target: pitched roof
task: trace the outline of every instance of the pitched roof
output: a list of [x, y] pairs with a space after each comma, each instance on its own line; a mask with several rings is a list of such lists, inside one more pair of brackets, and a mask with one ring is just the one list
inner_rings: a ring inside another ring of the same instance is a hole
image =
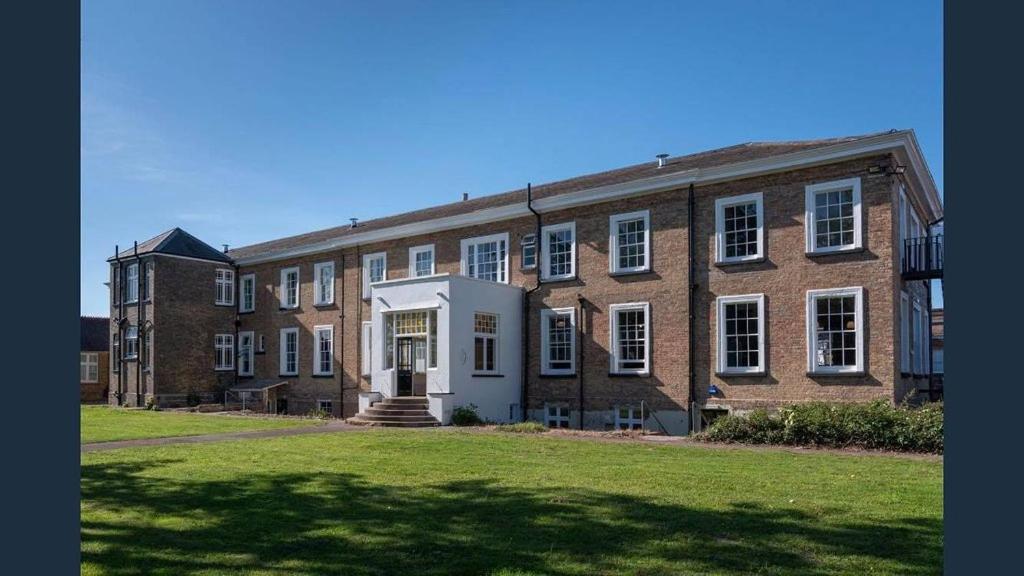
[[109, 347], [109, 318], [103, 317], [94, 317], [82, 316], [80, 319], [80, 351], [108, 351]]
[[[539, 185], [531, 187], [535, 200], [613, 184], [617, 184], [701, 168], [702, 169], [796, 152], [877, 136], [886, 132], [865, 135], [801, 141], [752, 142], [666, 159], [665, 167], [659, 168], [656, 160], [621, 168]], [[354, 233], [360, 233], [439, 218], [461, 215], [481, 210], [526, 202], [526, 188], [506, 192], [360, 222], [356, 228], [345, 225], [236, 248], [229, 251], [228, 255], [234, 259], [255, 257], [341, 238]]]
[[[176, 227], [143, 242], [138, 245], [138, 254], [156, 253], [174, 255], [224, 262], [232, 262], [227, 255], [203, 242], [180, 228]], [[120, 252], [119, 257], [125, 258], [134, 256], [136, 250], [132, 248]], [[107, 261], [114, 261], [113, 257]]]

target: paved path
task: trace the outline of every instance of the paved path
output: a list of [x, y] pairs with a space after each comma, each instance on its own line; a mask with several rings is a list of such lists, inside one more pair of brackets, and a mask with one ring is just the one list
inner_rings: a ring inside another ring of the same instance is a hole
[[81, 445], [81, 453], [110, 450], [133, 447], [217, 442], [228, 440], [233, 440], [278, 437], [309, 434], [317, 434], [367, 429], [363, 427], [347, 424], [341, 421], [331, 421], [323, 425], [278, 429], [224, 433], [190, 436], [152, 438], [90, 443]]

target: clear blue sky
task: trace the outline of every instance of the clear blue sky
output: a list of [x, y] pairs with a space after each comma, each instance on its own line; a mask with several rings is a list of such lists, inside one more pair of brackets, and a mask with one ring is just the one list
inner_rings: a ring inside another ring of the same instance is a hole
[[914, 128], [941, 190], [942, 182], [942, 6], [940, 2], [559, 2], [125, 1], [93, 0], [82, 4], [82, 153], [81, 310], [85, 314], [107, 315], [106, 263], [116, 243], [126, 246], [178, 225], [214, 246], [245, 244], [384, 215], [456, 200], [465, 192], [477, 196], [649, 160], [658, 152], [681, 154], [753, 140], [801, 139], [858, 134], [894, 128]]

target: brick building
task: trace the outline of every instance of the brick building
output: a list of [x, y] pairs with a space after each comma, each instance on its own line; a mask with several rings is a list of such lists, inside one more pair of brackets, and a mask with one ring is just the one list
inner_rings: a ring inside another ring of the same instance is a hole
[[109, 378], [109, 318], [81, 316], [80, 321], [80, 402], [85, 403], [104, 402], [107, 397]]
[[[912, 131], [892, 131], [868, 136], [792, 142], [752, 143], [653, 162], [219, 252], [176, 228], [110, 260], [115, 281], [112, 336], [115, 342], [141, 323], [152, 360], [121, 370], [120, 402], [141, 403], [148, 397], [161, 404], [220, 399], [229, 388], [259, 400], [267, 410], [304, 413], [315, 408], [364, 421], [447, 422], [454, 407], [473, 403], [488, 420], [507, 421], [528, 417], [551, 425], [600, 429], [638, 427], [683, 434], [720, 413], [818, 399], [839, 401], [900, 400], [928, 383], [929, 279], [941, 275], [941, 237], [929, 236], [930, 224], [942, 218], [941, 201]], [[121, 293], [132, 284], [138, 293], [150, 286], [141, 309]], [[187, 238], [192, 254], [167, 253]]]

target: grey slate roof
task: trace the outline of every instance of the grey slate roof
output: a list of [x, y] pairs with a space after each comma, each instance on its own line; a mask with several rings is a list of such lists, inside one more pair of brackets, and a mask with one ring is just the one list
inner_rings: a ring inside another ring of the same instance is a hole
[[[876, 136], [884, 132], [856, 136], [784, 142], [753, 142], [667, 159], [665, 168], [658, 168], [656, 160], [612, 170], [539, 185], [532, 187], [534, 200], [596, 187], [627, 182], [675, 172], [682, 172], [698, 168], [707, 168], [817, 148]], [[526, 188], [360, 222], [354, 230], [348, 225], [340, 226], [232, 249], [227, 254], [234, 259], [252, 257], [336, 239], [349, 235], [438, 218], [453, 216], [526, 201]]]
[[[229, 263], [233, 261], [224, 253], [203, 242], [180, 228], [176, 227], [143, 242], [138, 245], [138, 254], [157, 253], [175, 255]], [[119, 256], [123, 258], [134, 256], [134, 248], [130, 248], [120, 252]], [[114, 257], [107, 260], [113, 261]]]
[[103, 317], [94, 317], [82, 316], [80, 319], [80, 350], [92, 352], [105, 351], [109, 351], [109, 318]]

